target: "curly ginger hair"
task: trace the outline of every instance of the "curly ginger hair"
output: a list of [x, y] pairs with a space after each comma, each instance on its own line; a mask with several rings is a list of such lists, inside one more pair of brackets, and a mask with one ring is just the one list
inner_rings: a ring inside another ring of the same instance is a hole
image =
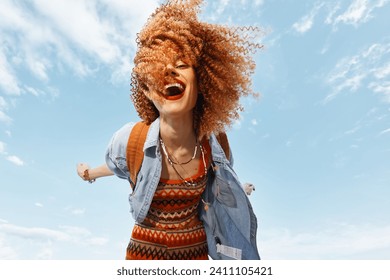
[[263, 48], [261, 44], [253, 42], [250, 38], [250, 33], [259, 33], [259, 27], [243, 27], [233, 28], [216, 24], [200, 22], [197, 17], [203, 0], [171, 0], [157, 8], [150, 17], [137, 37], [137, 44], [138, 48], [134, 61], [135, 65], [132, 72], [131, 81], [132, 100], [139, 115], [146, 123], [150, 124], [159, 116], [159, 112], [147, 96], [148, 92], [153, 89], [160, 93], [164, 86], [164, 82], [167, 78], [166, 72], [166, 66], [170, 63], [174, 65], [177, 60], [182, 60], [194, 68], [198, 83], [198, 96], [194, 111], [194, 129], [199, 138], [223, 131], [235, 120], [239, 118], [239, 112], [243, 109], [239, 102], [241, 96], [256, 95], [251, 88], [251, 77], [255, 68], [255, 63], [251, 55], [258, 49]]

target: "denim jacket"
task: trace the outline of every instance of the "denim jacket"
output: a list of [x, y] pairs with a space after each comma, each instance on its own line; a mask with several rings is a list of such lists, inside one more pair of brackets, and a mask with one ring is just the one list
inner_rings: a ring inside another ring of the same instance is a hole
[[[212, 172], [208, 172], [208, 181], [199, 206], [199, 216], [203, 223], [206, 231], [209, 254], [212, 259], [260, 259], [256, 243], [257, 220], [250, 203], [238, 179], [215, 136], [211, 134], [210, 143], [212, 158]], [[159, 138], [160, 122], [158, 118], [150, 126], [144, 146], [144, 159], [138, 175], [135, 190], [129, 195], [130, 211], [137, 224], [141, 223], [146, 217], [161, 175], [162, 163], [162, 158], [159, 146]], [[126, 149], [129, 135], [135, 123], [129, 123], [115, 133], [108, 147], [106, 155], [106, 162], [109, 168], [119, 177], [130, 181], [126, 158]]]

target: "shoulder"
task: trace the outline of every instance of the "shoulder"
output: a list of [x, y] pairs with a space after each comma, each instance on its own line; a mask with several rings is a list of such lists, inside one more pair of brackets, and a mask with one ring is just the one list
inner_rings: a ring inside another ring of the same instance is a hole
[[113, 138], [120, 139], [126, 139], [126, 141], [127, 141], [130, 134], [133, 128], [136, 123], [134, 122], [130, 122], [128, 123], [127, 123], [120, 128], [114, 133]]
[[134, 122], [129, 122], [124, 125], [116, 131], [114, 133], [108, 145], [108, 149], [107, 149], [110, 156], [110, 157], [114, 158], [119, 156], [125, 158], [126, 149], [129, 137], [132, 130], [135, 124]]
[[128, 140], [131, 132], [135, 124], [134, 122], [130, 122], [132, 123], [127, 123], [117, 130], [113, 135], [108, 145], [106, 152], [106, 163], [110, 170], [114, 172], [117, 176], [124, 179], [128, 179], [129, 176], [126, 159], [126, 152]]

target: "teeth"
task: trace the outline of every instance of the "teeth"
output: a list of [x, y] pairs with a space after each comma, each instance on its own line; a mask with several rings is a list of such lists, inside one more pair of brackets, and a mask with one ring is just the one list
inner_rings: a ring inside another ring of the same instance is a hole
[[165, 90], [166, 89], [173, 87], [177, 87], [181, 90], [185, 89], [184, 88], [181, 84], [177, 83], [173, 83], [175, 84], [170, 84], [165, 86]]

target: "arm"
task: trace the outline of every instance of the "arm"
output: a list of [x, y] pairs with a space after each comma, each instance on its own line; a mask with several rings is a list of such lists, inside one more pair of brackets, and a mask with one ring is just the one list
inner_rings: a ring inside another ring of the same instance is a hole
[[91, 183], [95, 181], [96, 179], [101, 177], [114, 175], [114, 173], [110, 170], [106, 164], [93, 168], [90, 168], [88, 164], [83, 163], [79, 163], [77, 166], [77, 172], [80, 177], [85, 181], [89, 181]]
[[77, 166], [77, 172], [81, 179], [85, 181], [94, 182], [96, 179], [101, 177], [115, 175], [123, 179], [129, 179], [129, 172], [127, 168], [126, 156], [128, 137], [129, 139], [130, 132], [134, 124], [135, 123], [129, 123], [125, 125], [114, 134], [107, 148], [105, 158], [107, 163], [94, 168], [90, 168], [89, 164], [83, 163], [79, 163]]

